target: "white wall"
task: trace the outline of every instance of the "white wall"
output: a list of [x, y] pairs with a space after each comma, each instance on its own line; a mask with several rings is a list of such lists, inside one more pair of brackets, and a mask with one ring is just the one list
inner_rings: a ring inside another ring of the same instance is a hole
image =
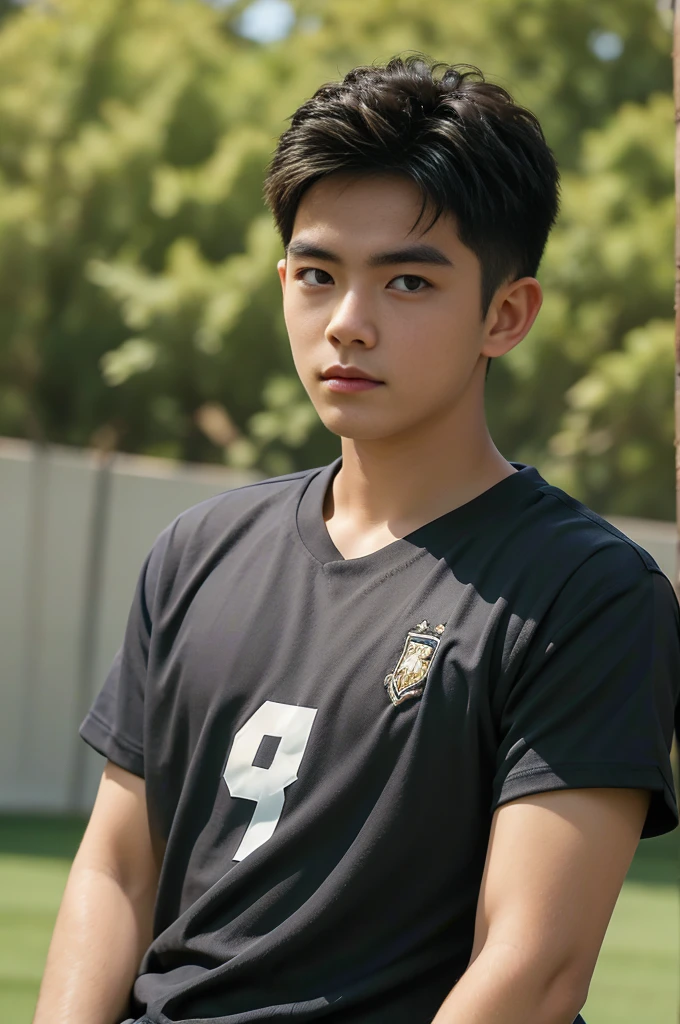
[[77, 737], [77, 729], [102, 681], [121, 641], [139, 570], [156, 536], [179, 512], [213, 495], [255, 479], [254, 475], [215, 467], [182, 465], [165, 460], [118, 455], [106, 463], [94, 452], [50, 446], [43, 450], [25, 442], [0, 438], [0, 809], [59, 811], [85, 809], [91, 806], [103, 760]]
[[[55, 447], [38, 448], [26, 442], [0, 439], [0, 810], [66, 811], [90, 808], [102, 768], [102, 759], [77, 737], [77, 729], [102, 682], [121, 641], [140, 567], [157, 534], [181, 511], [206, 498], [255, 479], [254, 475], [212, 467], [183, 465], [164, 460], [118, 455], [106, 463], [95, 452]], [[617, 518], [612, 521], [649, 551], [672, 579], [675, 573], [676, 532], [674, 524]]]

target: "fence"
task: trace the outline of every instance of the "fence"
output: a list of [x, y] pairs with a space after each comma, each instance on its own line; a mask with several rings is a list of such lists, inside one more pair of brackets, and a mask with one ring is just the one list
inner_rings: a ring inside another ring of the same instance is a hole
[[[102, 682], [121, 640], [139, 568], [156, 536], [180, 511], [210, 496], [252, 480], [252, 475], [214, 467], [181, 465], [164, 460], [119, 455], [107, 460], [93, 452], [0, 439], [0, 809], [46, 811], [87, 810], [91, 805], [102, 768], [102, 759], [77, 738], [77, 728]], [[616, 518], [615, 523], [648, 550], [671, 577], [675, 572], [675, 527], [671, 524]]]
[[106, 460], [94, 452], [1, 439], [0, 450], [0, 809], [55, 811], [86, 809], [91, 805], [102, 768], [102, 759], [77, 738], [77, 727], [104, 678], [121, 639], [139, 569], [157, 534], [182, 510], [206, 498], [254, 479], [252, 475], [220, 468], [180, 465], [167, 460], [117, 455]]

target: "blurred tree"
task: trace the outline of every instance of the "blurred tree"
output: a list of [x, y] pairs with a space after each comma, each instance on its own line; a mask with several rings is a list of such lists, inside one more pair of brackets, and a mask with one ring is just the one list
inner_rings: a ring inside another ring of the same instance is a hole
[[626, 334], [622, 349], [605, 353], [597, 358], [591, 368], [567, 393], [568, 411], [563, 419], [562, 428], [550, 441], [550, 451], [553, 457], [549, 474], [552, 481], [568, 490], [587, 489], [593, 505], [603, 507], [611, 494], [616, 494], [616, 510], [619, 514], [674, 519], [674, 466], [668, 443], [674, 428], [673, 397], [674, 361], [674, 320], [653, 321]]
[[[673, 101], [670, 95], [655, 94], [644, 104], [624, 104], [602, 129], [585, 133], [578, 167], [564, 175], [562, 216], [550, 241], [540, 276], [547, 296], [534, 329], [515, 351], [495, 365], [488, 383], [488, 404], [491, 427], [503, 448], [521, 460], [538, 463], [547, 474], [599, 510], [673, 519], [675, 509], [673, 399], [674, 172]], [[599, 390], [596, 418], [583, 416], [583, 395], [592, 393], [585, 382], [604, 372], [603, 367], [629, 365], [630, 403], [627, 420], [622, 391]], [[632, 337], [653, 337], [658, 355], [664, 329], [668, 351], [666, 386], [643, 370], [643, 350], [629, 342]], [[657, 425], [638, 439], [649, 457], [644, 469], [619, 452], [642, 427], [641, 411]], [[612, 418], [605, 446], [601, 429], [610, 412]], [[586, 435], [589, 428], [598, 432], [591, 445]], [[616, 353], [617, 359], [610, 363], [605, 353]], [[575, 402], [582, 412], [574, 419]]]
[[[671, 91], [670, 37], [652, 0], [531, 0], [479, 0], [475, 4], [456, 0], [437, 0], [416, 6], [411, 0], [295, 0], [299, 12], [298, 33], [307, 36], [305, 52], [314, 58], [304, 73], [310, 90], [322, 78], [361, 62], [370, 63], [407, 50], [421, 50], [448, 62], [477, 64], [491, 79], [508, 88], [518, 101], [536, 112], [562, 167], [573, 166], [578, 161], [582, 131], [599, 125], [624, 102], [643, 102], [653, 91]], [[288, 40], [286, 48], [298, 76], [301, 62]]]
[[[229, 443], [240, 440], [250, 418], [259, 410], [268, 379], [293, 372], [279, 308], [279, 287], [274, 268], [280, 247], [261, 200], [262, 178], [272, 144], [258, 111], [262, 68], [258, 50], [232, 33], [219, 31], [225, 16], [200, 3], [159, 0], [61, 0], [47, 8], [29, 7], [0, 34], [0, 431], [73, 444], [96, 444], [191, 459], [222, 459], [224, 446], [203, 429], [205, 404], [217, 405], [232, 426]], [[293, 439], [237, 445], [242, 462], [249, 454], [281, 468], [286, 450], [307, 439], [298, 431]]]
[[9, 16], [14, 13], [17, 13], [21, 8], [20, 3], [16, 0], [0, 0], [0, 25]]
[[670, 516], [673, 499], [672, 378], [655, 369], [666, 330], [672, 354], [673, 238], [673, 125], [669, 34], [649, 0], [478, 0], [434, 0], [419, 8], [408, 0], [294, 0], [295, 27], [283, 42], [266, 44], [241, 36], [249, 4], [176, 0], [53, 0], [5, 21], [0, 42], [0, 431], [77, 444], [93, 443], [184, 458], [254, 464], [273, 473], [329, 460], [338, 443], [319, 426], [295, 377], [286, 342], [274, 265], [280, 247], [260, 198], [264, 168], [286, 118], [318, 85], [355, 65], [418, 49], [447, 61], [476, 63], [539, 115], [564, 171], [563, 211], [541, 270], [547, 300], [535, 328], [518, 349], [495, 365], [487, 387], [492, 433], [507, 456], [533, 462], [601, 511]]

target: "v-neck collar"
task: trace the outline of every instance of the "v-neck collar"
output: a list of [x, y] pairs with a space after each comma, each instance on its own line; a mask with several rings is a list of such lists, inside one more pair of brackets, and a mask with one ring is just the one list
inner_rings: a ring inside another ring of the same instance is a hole
[[517, 472], [503, 479], [471, 500], [377, 550], [366, 555], [348, 559], [344, 558], [334, 544], [328, 531], [323, 512], [327, 491], [342, 464], [341, 457], [311, 476], [301, 496], [297, 510], [297, 529], [300, 539], [314, 559], [328, 571], [374, 571], [389, 567], [395, 568], [410, 562], [428, 552], [435, 554], [449, 550], [456, 535], [481, 530], [490, 520], [506, 518], [546, 483], [534, 467], [518, 463], [511, 463]]

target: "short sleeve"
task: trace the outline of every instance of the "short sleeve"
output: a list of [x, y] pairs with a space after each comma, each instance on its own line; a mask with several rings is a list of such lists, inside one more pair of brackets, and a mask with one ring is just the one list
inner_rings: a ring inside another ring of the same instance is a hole
[[609, 556], [604, 564], [594, 557], [578, 570], [538, 627], [512, 683], [502, 692], [502, 704], [498, 718], [500, 739], [494, 778], [492, 809], [520, 797], [549, 790], [602, 787], [645, 788], [653, 793], [642, 834], [643, 839], [671, 831], [679, 822], [670, 756], [680, 681], [680, 630], [677, 600], [666, 576], [645, 566], [632, 549], [618, 552], [618, 569]]
[[80, 736], [97, 751], [121, 767], [140, 777], [144, 777], [144, 702], [152, 627], [151, 609], [157, 571], [159, 540], [144, 562], [139, 576], [127, 622], [123, 644], [115, 657], [103, 686], [80, 728]]

